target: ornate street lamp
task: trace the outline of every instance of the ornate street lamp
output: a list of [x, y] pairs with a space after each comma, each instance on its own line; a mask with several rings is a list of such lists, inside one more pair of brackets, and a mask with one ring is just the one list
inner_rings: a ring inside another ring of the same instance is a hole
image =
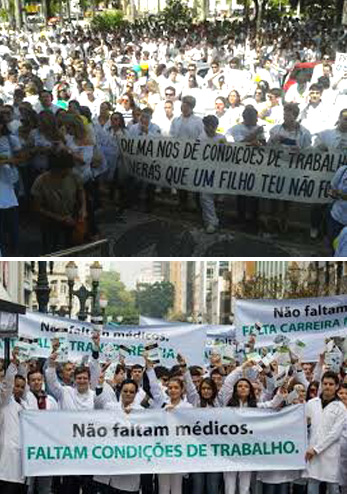
[[57, 310], [59, 302], [59, 298], [58, 293], [55, 289], [53, 289], [50, 294], [49, 303], [50, 308], [50, 312], [54, 315], [57, 314]]
[[74, 291], [74, 284], [78, 274], [78, 268], [74, 261], [70, 261], [66, 266], [66, 275], [68, 279], [69, 297], [69, 314], [71, 318], [73, 295], [78, 298], [80, 305], [80, 309], [78, 315], [78, 319], [82, 321], [86, 321], [88, 314], [86, 304], [89, 298], [92, 298], [92, 307], [91, 314], [95, 315], [97, 311], [97, 306], [99, 306], [99, 301], [97, 301], [98, 290], [100, 278], [102, 271], [102, 267], [98, 261], [95, 261], [90, 267], [90, 273], [92, 284], [92, 289], [89, 291], [83, 283], [78, 290]]
[[[39, 312], [47, 313], [48, 305], [49, 301], [50, 289], [48, 282], [47, 263], [46, 261], [38, 261], [38, 276], [35, 288], [36, 296], [39, 308]], [[49, 271], [51, 275], [54, 267], [54, 262], [52, 260], [49, 264]], [[35, 272], [35, 262], [31, 262], [31, 269], [34, 274]]]
[[104, 323], [106, 323], [106, 319], [105, 317], [106, 311], [106, 309], [108, 305], [108, 300], [105, 294], [104, 293], [100, 293], [99, 300], [99, 304], [100, 308], [103, 318]]

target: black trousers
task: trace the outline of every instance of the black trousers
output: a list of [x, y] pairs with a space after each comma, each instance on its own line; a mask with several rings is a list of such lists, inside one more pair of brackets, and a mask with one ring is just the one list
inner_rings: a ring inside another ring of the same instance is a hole
[[0, 481], [0, 493], [15, 494], [23, 494], [27, 493], [27, 487], [28, 486], [23, 483], [17, 483], [5, 481]]

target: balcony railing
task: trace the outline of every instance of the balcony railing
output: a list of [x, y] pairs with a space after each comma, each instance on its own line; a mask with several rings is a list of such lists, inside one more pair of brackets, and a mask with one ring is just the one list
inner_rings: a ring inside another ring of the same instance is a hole
[[110, 257], [110, 243], [109, 239], [103, 239], [91, 243], [85, 244], [64, 250], [52, 253], [45, 255], [48, 257], [84, 257], [89, 256], [106, 257]]

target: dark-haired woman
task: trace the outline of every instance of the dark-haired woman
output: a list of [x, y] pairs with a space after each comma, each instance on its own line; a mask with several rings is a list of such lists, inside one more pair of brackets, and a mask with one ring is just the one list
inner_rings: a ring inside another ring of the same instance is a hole
[[[164, 407], [165, 410], [169, 412], [184, 408], [192, 408], [193, 406], [188, 402], [183, 399], [184, 393], [184, 382], [178, 377], [173, 377], [169, 379], [167, 390], [168, 399]], [[182, 493], [182, 489], [183, 473], [176, 473], [172, 474], [159, 474], [158, 478], [159, 484], [159, 494], [178, 494]]]
[[[224, 389], [224, 404], [228, 407], [232, 407], [245, 408], [249, 407], [268, 408], [277, 408], [283, 401], [283, 397], [280, 389], [272, 401], [264, 402], [258, 402], [253, 385], [247, 378], [240, 376], [249, 368], [253, 367], [254, 363], [253, 361], [247, 361], [240, 367], [235, 369], [227, 378], [223, 387]], [[234, 472], [224, 472], [225, 493], [230, 494], [235, 494], [237, 477], [239, 477], [239, 485], [240, 493], [247, 494], [250, 492], [251, 472], [246, 471]], [[231, 389], [233, 394], [230, 395]]]
[[245, 107], [241, 104], [241, 100], [239, 92], [235, 90], [231, 90], [228, 96], [228, 103], [229, 105], [227, 113], [228, 115], [230, 127], [240, 123], [242, 120], [242, 115], [244, 108]]
[[[187, 400], [195, 407], [200, 407], [204, 408], [209, 407], [221, 407], [221, 402], [218, 396], [218, 390], [214, 381], [210, 378], [206, 377], [201, 382], [198, 389], [198, 391], [194, 384], [191, 375], [186, 365], [185, 361], [182, 359], [180, 360], [181, 368], [184, 372], [184, 384], [185, 382]], [[192, 485], [192, 493], [196, 494], [201, 493], [219, 493], [222, 477], [221, 473], [200, 472], [200, 473], [191, 473]]]
[[[139, 493], [140, 485], [140, 475], [131, 474], [129, 475], [113, 475], [109, 476], [105, 475], [98, 475], [94, 476], [94, 480], [98, 483], [98, 493]], [[135, 403], [135, 398], [138, 391], [138, 384], [133, 380], [127, 379], [122, 382], [119, 388], [119, 402], [116, 400], [111, 400], [105, 404], [103, 408], [111, 411], [117, 414], [117, 412], [122, 411], [127, 414], [131, 415], [132, 412], [143, 409], [141, 405]], [[98, 389], [96, 393], [98, 394]]]

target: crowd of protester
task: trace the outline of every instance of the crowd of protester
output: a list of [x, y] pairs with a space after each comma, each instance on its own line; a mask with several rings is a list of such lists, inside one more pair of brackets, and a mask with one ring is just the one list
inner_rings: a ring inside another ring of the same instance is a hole
[[[338, 373], [329, 368], [325, 353], [320, 355], [315, 363], [301, 361], [300, 357], [292, 354], [283, 380], [283, 367], [275, 356], [262, 370], [251, 357], [257, 345], [253, 335], [242, 352], [240, 347], [235, 359], [224, 365], [220, 346], [213, 347], [206, 367], [187, 363], [182, 355], [177, 354], [177, 364], [171, 368], [153, 363], [147, 353], [135, 364], [129, 364], [124, 356], [120, 356], [114, 361], [106, 360], [100, 345], [100, 334], [93, 333], [93, 352], [77, 363], [59, 358], [59, 339], [53, 339], [50, 358], [46, 359], [19, 360], [18, 347], [13, 349], [11, 364], [1, 373], [0, 390], [0, 488], [2, 493], [251, 493], [347, 493], [347, 379], [346, 370], [342, 365]], [[305, 456], [306, 469], [296, 471], [290, 470], [215, 473], [203, 472], [191, 474], [159, 474], [99, 476], [96, 472], [86, 476], [41, 477], [23, 478], [21, 460], [21, 437], [19, 416], [22, 410], [49, 410], [90, 411], [92, 421], [94, 408], [129, 414], [144, 409], [162, 409], [168, 412], [184, 408], [235, 408], [256, 407], [277, 411], [296, 404], [304, 404], [307, 422], [308, 444]]]
[[[176, 194], [178, 207], [186, 208], [190, 195], [181, 191], [162, 191], [128, 178], [117, 141], [123, 136], [158, 135], [260, 146], [269, 145], [292, 151], [314, 146], [323, 151], [345, 152], [347, 140], [347, 72], [336, 72], [334, 62], [337, 50], [344, 51], [346, 34], [344, 28], [327, 31], [322, 23], [286, 18], [281, 21], [266, 24], [262, 29], [262, 46], [257, 48], [254, 37], [246, 37], [244, 31], [220, 36], [211, 42], [204, 38], [202, 28], [185, 36], [155, 38], [147, 35], [124, 38], [117, 34], [97, 35], [85, 27], [48, 28], [44, 31], [12, 33], [3, 29], [0, 36], [0, 250], [3, 255], [18, 254], [19, 215], [31, 211], [31, 218], [39, 218], [42, 235], [41, 253], [50, 253], [100, 236], [95, 214], [109, 201], [115, 201], [120, 212], [143, 201], [147, 210], [154, 207], [156, 194]], [[320, 242], [326, 233], [331, 246], [343, 254], [346, 234], [342, 232], [347, 223], [346, 169], [343, 165], [336, 174], [331, 185], [332, 207], [311, 204], [310, 236]], [[235, 221], [249, 221], [257, 233], [270, 235], [288, 231], [290, 202], [238, 196], [235, 205]], [[206, 232], [213, 234], [220, 225], [218, 210], [229, 204], [221, 197], [216, 210], [214, 195], [202, 193], [197, 199]], [[310, 62], [312, 67], [297, 71], [295, 83], [285, 92], [284, 84], [293, 67], [300, 62]], [[342, 231], [340, 246], [336, 246], [336, 240]]]

